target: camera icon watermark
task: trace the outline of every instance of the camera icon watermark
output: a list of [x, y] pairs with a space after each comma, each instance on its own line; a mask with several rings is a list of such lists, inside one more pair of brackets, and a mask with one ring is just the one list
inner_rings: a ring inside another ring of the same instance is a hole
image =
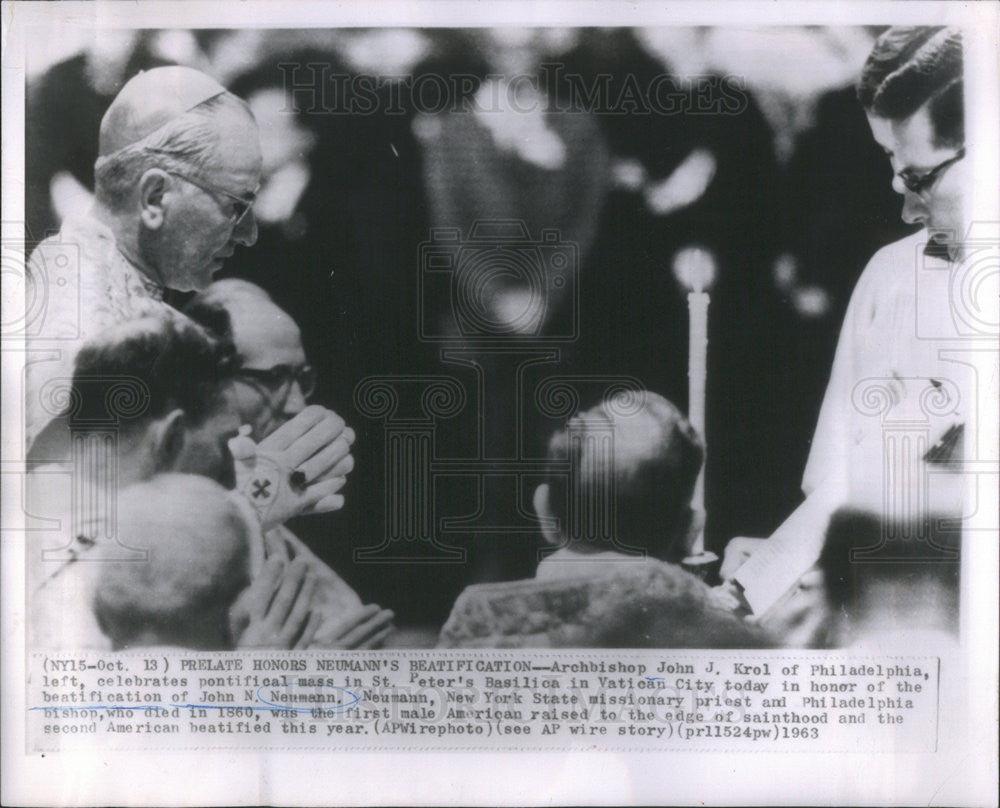
[[[1000, 239], [998, 235], [998, 223], [973, 222], [963, 238], [956, 234], [938, 234], [934, 240], [919, 244], [915, 284], [916, 310], [916, 336], [923, 340], [949, 340], [963, 342], [971, 340], [988, 340], [995, 343], [1000, 336]], [[941, 260], [945, 251], [956, 258], [952, 261]]]
[[[5, 237], [0, 242], [2, 253], [2, 282], [15, 303], [4, 309], [4, 316], [0, 328], [5, 338], [24, 336], [31, 339], [75, 340], [79, 338], [81, 326], [80, 297], [80, 261], [78, 244], [63, 242], [54, 236], [35, 246], [22, 237]], [[4, 223], [4, 233], [15, 231]], [[23, 300], [23, 306], [15, 304]]]
[[524, 222], [519, 220], [477, 220], [464, 238], [459, 228], [434, 228], [428, 240], [420, 245], [419, 336], [423, 341], [485, 345], [527, 342], [571, 342], [577, 338], [579, 329], [578, 246], [562, 239], [557, 229], [546, 229], [534, 240]]
[[880, 528], [879, 542], [869, 548], [859, 548], [851, 557], [894, 560], [907, 541], [920, 541], [939, 551], [941, 558], [955, 555], [946, 542], [961, 530], [963, 478], [961, 474], [965, 429], [962, 385], [952, 379], [891, 376], [862, 378], [852, 389], [852, 405], [859, 415], [878, 421], [878, 428], [869, 432], [875, 440], [862, 441], [852, 455], [852, 503], [878, 517]]

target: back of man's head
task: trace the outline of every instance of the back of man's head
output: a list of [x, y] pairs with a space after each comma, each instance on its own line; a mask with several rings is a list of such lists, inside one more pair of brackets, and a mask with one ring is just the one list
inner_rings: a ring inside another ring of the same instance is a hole
[[642, 549], [662, 560], [679, 563], [688, 553], [688, 538], [692, 515], [690, 503], [704, 454], [700, 438], [678, 409], [664, 397], [648, 391], [636, 391], [612, 397], [571, 419], [565, 428], [551, 438], [548, 451], [549, 475], [549, 502], [552, 514], [560, 521], [563, 540], [569, 539], [571, 547], [582, 552], [613, 549], [602, 536], [615, 529], [614, 543]]
[[182, 410], [187, 427], [198, 426], [217, 410], [232, 367], [232, 351], [213, 339], [197, 324], [180, 314], [144, 317], [108, 328], [85, 344], [77, 355], [72, 383], [65, 397], [68, 403], [60, 417], [52, 421], [33, 444], [29, 460], [34, 463], [59, 461], [67, 458], [69, 431], [78, 434], [115, 432], [122, 449], [153, 422], [176, 410]]
[[962, 33], [959, 29], [942, 27], [893, 27], [884, 32], [877, 41], [864, 66], [857, 90], [858, 98], [865, 110], [879, 117], [895, 121], [906, 120], [927, 103], [934, 128], [935, 147], [958, 147], [964, 145]]
[[116, 650], [140, 646], [163, 645], [207, 649], [227, 649], [233, 644], [229, 631], [229, 609], [239, 593], [249, 584], [249, 568], [251, 528], [241, 510], [220, 485], [206, 478], [192, 475], [164, 474], [123, 490], [116, 503], [119, 544], [145, 554], [145, 558], [100, 562], [93, 603], [98, 622]]
[[213, 282], [208, 288], [197, 293], [184, 307], [184, 313], [193, 320], [201, 325], [215, 337], [231, 344], [235, 344], [234, 319], [241, 319], [241, 314], [247, 311], [258, 311], [261, 306], [278, 308], [268, 293], [260, 287], [248, 281], [235, 278], [230, 278]]
[[883, 642], [894, 635], [900, 640], [915, 632], [957, 636], [959, 601], [959, 536], [957, 531], [942, 531], [936, 519], [930, 518], [918, 523], [886, 523], [873, 514], [844, 509], [833, 516], [819, 563], [823, 576], [827, 602], [836, 624], [830, 633], [836, 645], [850, 645], [872, 640]]
[[[136, 417], [159, 417], [171, 408], [180, 407], [192, 423], [198, 423], [210, 414], [216, 401], [220, 384], [225, 381], [232, 363], [232, 353], [187, 317], [169, 315], [136, 319], [107, 329], [81, 349], [76, 360], [73, 385], [79, 396], [80, 408], [71, 419], [85, 425], [95, 415], [99, 418], [116, 399], [116, 395], [123, 397], [119, 403], [127, 414], [134, 409]], [[124, 397], [134, 386], [139, 397], [134, 399]]]

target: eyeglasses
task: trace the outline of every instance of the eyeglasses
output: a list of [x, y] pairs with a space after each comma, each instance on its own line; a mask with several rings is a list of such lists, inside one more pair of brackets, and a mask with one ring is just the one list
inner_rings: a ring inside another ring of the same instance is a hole
[[965, 154], [964, 146], [951, 158], [943, 162], [934, 168], [922, 174], [916, 174], [908, 169], [897, 173], [906, 188], [913, 193], [920, 194], [929, 191], [944, 172], [954, 164], [964, 158]]
[[315, 392], [316, 382], [316, 374], [313, 366], [303, 365], [295, 367], [287, 365], [279, 365], [269, 369], [241, 368], [235, 372], [235, 377], [255, 387], [276, 408], [284, 406], [290, 394], [294, 383], [298, 383], [303, 397], [307, 399]]
[[259, 190], [259, 186], [254, 191], [249, 198], [240, 197], [218, 187], [193, 178], [186, 174], [172, 170], [166, 170], [169, 174], [181, 178], [209, 194], [222, 194], [233, 201], [233, 227], [237, 228], [249, 213], [256, 201], [256, 195]]

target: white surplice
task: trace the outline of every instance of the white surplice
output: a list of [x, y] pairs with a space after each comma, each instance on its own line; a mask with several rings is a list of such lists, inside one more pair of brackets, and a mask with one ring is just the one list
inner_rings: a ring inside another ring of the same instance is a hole
[[[803, 478], [802, 489], [808, 495], [833, 474], [848, 482], [852, 504], [871, 505], [874, 484], [885, 497], [894, 495], [885, 486], [883, 471], [904, 473], [908, 459], [898, 454], [909, 440], [909, 451], [923, 455], [953, 426], [966, 423], [975, 401], [974, 377], [959, 351], [969, 343], [961, 332], [963, 302], [953, 263], [924, 252], [928, 233], [924, 230], [880, 249], [870, 261], [857, 283], [845, 319]], [[897, 477], [896, 486], [906, 482]]]
[[163, 299], [164, 289], [130, 263], [118, 249], [114, 235], [108, 227], [90, 216], [67, 217], [58, 235], [48, 238], [34, 250], [28, 264], [28, 304], [25, 421], [27, 447], [56, 414], [65, 395], [51, 386], [65, 387], [72, 376], [76, 355], [87, 340], [111, 326], [145, 316], [176, 313]]

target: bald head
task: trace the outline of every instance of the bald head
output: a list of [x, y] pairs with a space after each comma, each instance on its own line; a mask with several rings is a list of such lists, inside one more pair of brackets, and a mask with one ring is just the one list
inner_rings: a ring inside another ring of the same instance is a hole
[[185, 308], [185, 313], [217, 334], [234, 342], [238, 352], [241, 347], [247, 349], [252, 348], [251, 343], [275, 326], [291, 326], [298, 332], [293, 320], [278, 306], [264, 289], [248, 281], [235, 278], [228, 278], [214, 283], [194, 297]]
[[226, 303], [231, 319], [234, 345], [244, 367], [266, 368], [280, 362], [275, 353], [281, 353], [281, 359], [292, 359], [299, 364], [304, 361], [300, 330], [292, 317], [276, 305], [270, 298], [243, 294], [231, 296]]
[[185, 309], [186, 314], [214, 334], [232, 343], [243, 367], [266, 369], [273, 353], [278, 350], [283, 356], [290, 353], [296, 362], [304, 361], [300, 330], [294, 320], [272, 300], [266, 291], [252, 283], [238, 279], [226, 279], [215, 283], [191, 300]]
[[249, 544], [251, 527], [224, 488], [205, 477], [167, 473], [124, 490], [118, 500], [118, 534], [121, 544], [144, 551], [146, 559], [103, 563], [94, 596], [95, 615], [116, 649], [147, 645], [171, 645], [194, 648], [223, 649], [230, 646], [228, 610], [239, 593], [249, 582]]

